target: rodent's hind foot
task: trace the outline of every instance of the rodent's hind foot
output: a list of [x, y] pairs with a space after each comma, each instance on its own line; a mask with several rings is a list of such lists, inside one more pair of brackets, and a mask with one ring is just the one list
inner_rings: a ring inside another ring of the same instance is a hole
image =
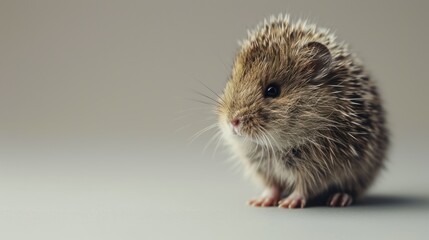
[[327, 205], [333, 207], [345, 207], [350, 205], [353, 201], [353, 200], [352, 196], [346, 193], [334, 193], [328, 200]]
[[252, 199], [247, 202], [248, 204], [249, 205], [257, 207], [267, 207], [276, 206], [278, 201], [280, 197], [280, 189], [276, 187], [270, 187], [272, 188], [267, 188], [259, 198]]
[[278, 202], [280, 208], [291, 208], [289, 209], [296, 208], [304, 208], [306, 205], [306, 198], [302, 195], [297, 193], [293, 193], [287, 197], [283, 199]]

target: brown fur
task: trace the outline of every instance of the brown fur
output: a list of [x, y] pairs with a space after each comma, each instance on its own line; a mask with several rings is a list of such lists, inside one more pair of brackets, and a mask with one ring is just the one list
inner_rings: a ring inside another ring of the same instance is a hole
[[[279, 186], [287, 194], [297, 189], [308, 198], [313, 198], [332, 191], [346, 192], [354, 196], [359, 196], [370, 186], [383, 164], [388, 144], [388, 137], [385, 121], [384, 113], [376, 86], [355, 56], [350, 53], [344, 44], [337, 42], [335, 37], [326, 30], [317, 28], [304, 22], [291, 23], [288, 18], [279, 17], [258, 26], [242, 44], [234, 63], [231, 76], [221, 97], [218, 109], [220, 125], [226, 140], [251, 173], [259, 178], [267, 186]], [[264, 90], [267, 85], [274, 82], [281, 86], [281, 95], [276, 98], [264, 98]], [[241, 136], [234, 136], [228, 124], [233, 118], [239, 116], [242, 120]], [[315, 41], [328, 49], [328, 55], [319, 56], [321, 48], [315, 50], [310, 47]], [[316, 57], [323, 58], [321, 67]]]

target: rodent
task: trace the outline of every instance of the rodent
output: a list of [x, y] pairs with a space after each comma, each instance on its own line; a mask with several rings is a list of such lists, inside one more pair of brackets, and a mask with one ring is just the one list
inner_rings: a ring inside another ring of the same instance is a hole
[[284, 208], [302, 208], [315, 199], [331, 206], [348, 206], [365, 192], [384, 166], [389, 142], [389, 134], [384, 110], [377, 87], [356, 56], [350, 52], [345, 44], [337, 41], [336, 37], [326, 29], [317, 27], [304, 21], [291, 22], [288, 15], [281, 15], [264, 21], [248, 34], [248, 38], [241, 42], [232, 67], [232, 72], [223, 91], [219, 97], [219, 105], [217, 106], [218, 124], [224, 138], [234, 154], [240, 159], [248, 173], [264, 185], [265, 190], [260, 198], [252, 199], [248, 203], [253, 206], [278, 206]]

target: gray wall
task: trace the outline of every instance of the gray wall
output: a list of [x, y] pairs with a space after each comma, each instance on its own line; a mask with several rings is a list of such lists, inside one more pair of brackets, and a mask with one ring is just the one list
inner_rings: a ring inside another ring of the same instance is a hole
[[[393, 1], [316, 1], [312, 2], [298, 1], [215, 1], [173, 1], [167, 2], [125, 1], [1, 1], [0, 6], [0, 24], [1, 34], [0, 109], [3, 116], [0, 120], [1, 140], [14, 146], [24, 144], [60, 144], [64, 142], [108, 142], [115, 144], [126, 141], [149, 141], [156, 146], [160, 142], [173, 144], [198, 129], [196, 124], [176, 135], [171, 131], [182, 125], [172, 120], [193, 104], [183, 100], [187, 98], [201, 98], [190, 90], [204, 91], [201, 81], [217, 91], [221, 90], [228, 76], [233, 56], [237, 48], [237, 40], [245, 38], [246, 29], [251, 28], [265, 17], [282, 12], [289, 13], [294, 17], [302, 17], [334, 30], [340, 38], [348, 42], [378, 81], [386, 103], [396, 143], [428, 135], [429, 114], [427, 110], [426, 90], [428, 86], [426, 66], [428, 53], [427, 3], [420, 1], [398, 3]], [[199, 114], [185, 120], [199, 122]]]

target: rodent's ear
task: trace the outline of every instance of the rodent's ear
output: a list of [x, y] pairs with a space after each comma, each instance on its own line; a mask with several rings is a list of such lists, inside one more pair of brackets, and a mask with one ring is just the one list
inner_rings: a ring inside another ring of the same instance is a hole
[[319, 80], [325, 77], [330, 71], [331, 64], [332, 60], [332, 57], [328, 48], [324, 44], [317, 42], [308, 42], [302, 49], [302, 53], [304, 56], [306, 62], [305, 65], [309, 67], [306, 70], [312, 79], [313, 80]]

